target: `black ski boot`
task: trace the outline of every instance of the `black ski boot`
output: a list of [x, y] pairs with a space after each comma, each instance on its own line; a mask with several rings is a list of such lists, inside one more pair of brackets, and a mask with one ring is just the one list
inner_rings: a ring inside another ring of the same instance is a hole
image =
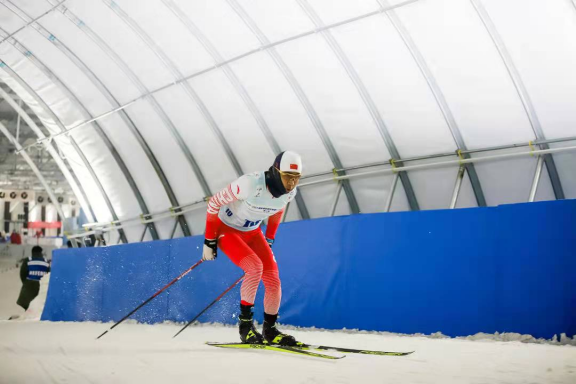
[[262, 336], [255, 328], [253, 321], [253, 314], [252, 310], [253, 306], [245, 305], [241, 304], [241, 313], [239, 316], [239, 330], [240, 336], [242, 343], [251, 344], [263, 344], [264, 340]]
[[298, 346], [300, 343], [296, 341], [295, 337], [285, 334], [281, 333], [276, 327], [276, 322], [278, 315], [270, 315], [265, 313], [264, 316], [263, 331], [262, 333], [266, 342], [269, 344], [285, 346]]

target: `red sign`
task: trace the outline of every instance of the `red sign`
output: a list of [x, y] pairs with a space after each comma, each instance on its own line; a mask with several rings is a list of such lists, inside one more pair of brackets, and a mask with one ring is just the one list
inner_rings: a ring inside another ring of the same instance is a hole
[[54, 229], [63, 227], [61, 222], [49, 222], [35, 221], [33, 222], [29, 222], [28, 224], [28, 228], [34, 229], [38, 228], [39, 229], [45, 228], [46, 229]]

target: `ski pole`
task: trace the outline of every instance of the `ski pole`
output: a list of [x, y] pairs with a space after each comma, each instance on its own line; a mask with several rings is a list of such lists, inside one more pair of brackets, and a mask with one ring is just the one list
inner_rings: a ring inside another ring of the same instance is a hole
[[201, 259], [196, 263], [173, 280], [157, 292], [152, 296], [129, 313], [107, 330], [96, 338], [99, 339], [111, 330], [117, 326], [137, 311], [144, 306], [161, 293], [169, 287], [181, 279], [181, 278], [194, 269], [204, 261]]
[[229, 287], [212, 302], [190, 321], [172, 337], [174, 338], [180, 334], [182, 332], [190, 325], [195, 321], [205, 312], [213, 305], [217, 302], [227, 293], [232, 289], [243, 279], [244, 275], [244, 274], [238, 279]]

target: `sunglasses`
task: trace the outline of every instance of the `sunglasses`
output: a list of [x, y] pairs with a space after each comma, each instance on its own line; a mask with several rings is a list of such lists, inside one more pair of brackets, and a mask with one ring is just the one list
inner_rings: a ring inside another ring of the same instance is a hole
[[275, 167], [278, 172], [279, 172], [281, 176], [289, 180], [297, 181], [300, 179], [301, 175], [302, 174], [298, 174], [289, 172], [285, 172], [281, 171], [276, 167]]

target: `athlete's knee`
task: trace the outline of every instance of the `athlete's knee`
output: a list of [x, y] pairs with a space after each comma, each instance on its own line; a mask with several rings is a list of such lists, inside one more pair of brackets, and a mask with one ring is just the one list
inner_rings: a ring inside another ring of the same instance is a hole
[[241, 261], [240, 266], [244, 271], [247, 275], [261, 277], [263, 273], [263, 265], [260, 259], [254, 254], [247, 256]]
[[262, 276], [262, 280], [266, 288], [266, 289], [281, 290], [281, 282], [279, 276], [278, 269], [273, 269], [275, 270], [269, 270], [263, 271]]

